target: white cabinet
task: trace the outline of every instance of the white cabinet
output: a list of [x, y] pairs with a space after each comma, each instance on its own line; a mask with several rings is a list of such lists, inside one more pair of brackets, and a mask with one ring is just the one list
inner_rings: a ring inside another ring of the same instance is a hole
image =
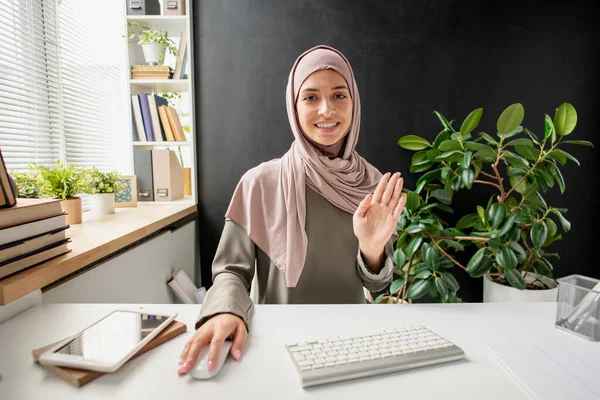
[[175, 303], [175, 298], [167, 284], [174, 270], [183, 269], [193, 281], [200, 268], [199, 263], [196, 221], [192, 221], [172, 231], [165, 231], [134, 247], [82, 273], [74, 278], [43, 293], [43, 303], [50, 303]]

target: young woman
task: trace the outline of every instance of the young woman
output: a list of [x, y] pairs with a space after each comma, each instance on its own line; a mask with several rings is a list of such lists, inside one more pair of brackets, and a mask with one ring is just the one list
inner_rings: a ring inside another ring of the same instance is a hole
[[340, 52], [328, 46], [317, 46], [303, 53], [296, 61], [290, 73], [286, 95], [287, 113], [295, 139], [288, 152], [280, 158], [263, 163], [247, 172], [237, 186], [226, 214], [226, 222], [213, 264], [213, 285], [208, 292], [196, 325], [196, 332], [186, 345], [180, 358], [179, 373], [185, 375], [194, 365], [202, 347], [210, 345], [208, 369], [214, 367], [222, 345], [227, 338], [232, 339], [231, 356], [236, 360], [240, 359], [251, 320], [253, 303], [248, 294], [256, 269], [259, 303], [282, 304], [323, 303], [365, 303], [363, 287], [373, 291], [383, 290], [391, 281], [393, 269], [393, 239], [396, 223], [407, 199], [402, 190], [403, 181], [399, 173], [383, 175], [355, 151], [360, 129], [360, 102], [358, 90], [350, 64]]

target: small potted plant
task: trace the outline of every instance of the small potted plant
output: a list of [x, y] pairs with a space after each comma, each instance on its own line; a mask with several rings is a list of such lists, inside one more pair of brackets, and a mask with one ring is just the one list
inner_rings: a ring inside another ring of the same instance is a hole
[[40, 187], [40, 179], [39, 174], [35, 173], [31, 171], [26, 172], [20, 171], [11, 171], [11, 175], [17, 185], [19, 198], [42, 198], [42, 193]]
[[[444, 302], [456, 302], [459, 285], [451, 273], [452, 267], [460, 267], [473, 277], [484, 277], [484, 301], [523, 301], [540, 300], [555, 301], [557, 284], [553, 276], [551, 259], [559, 256], [547, 248], [562, 237], [557, 225], [565, 232], [570, 231], [570, 223], [565, 217], [566, 209], [549, 205], [542, 196], [552, 187], [557, 187], [563, 194], [566, 184], [559, 168], [569, 161], [580, 163], [563, 148], [567, 145], [594, 146], [591, 142], [580, 140], [566, 140], [577, 124], [577, 114], [572, 104], [564, 103], [557, 109], [553, 118], [545, 114], [543, 135], [539, 136], [521, 125], [524, 118], [524, 107], [520, 104], [514, 104], [505, 109], [498, 119], [494, 136], [482, 132], [472, 135], [484, 111], [480, 107], [469, 114], [458, 130], [439, 112], [434, 112], [444, 128], [431, 143], [424, 138], [414, 135], [407, 135], [400, 138], [398, 146], [416, 152], [412, 157], [410, 171], [422, 174], [417, 181], [415, 191], [408, 191], [406, 206], [397, 224], [398, 237], [395, 253], [396, 277], [388, 292], [378, 296], [378, 302], [394, 302], [411, 301], [427, 295]], [[453, 217], [458, 220], [454, 225], [447, 222], [454, 194], [462, 190], [471, 190], [476, 185], [493, 189], [487, 204], [475, 205], [471, 212]], [[470, 244], [477, 247], [468, 260], [462, 261], [455, 253], [462, 251]]]
[[121, 190], [124, 189], [125, 185], [119, 182], [119, 175], [116, 171], [108, 172], [102, 172], [96, 167], [92, 167], [86, 171], [88, 183], [88, 189], [91, 196], [91, 206], [90, 211], [95, 214], [101, 215], [114, 213], [115, 205], [115, 194]]
[[163, 65], [165, 54], [168, 50], [173, 56], [177, 56], [177, 50], [174, 41], [168, 37], [168, 33], [165, 31], [146, 26], [134, 21], [130, 21], [128, 24], [129, 32], [127, 37], [131, 40], [137, 40], [138, 45], [141, 45], [144, 53], [145, 62], [149, 65]]
[[40, 192], [43, 197], [49, 197], [63, 200], [61, 204], [63, 211], [67, 213], [67, 225], [82, 223], [82, 212], [81, 199], [78, 195], [87, 192], [85, 173], [83, 169], [71, 165], [67, 165], [59, 160], [53, 167], [48, 167], [41, 165], [33, 165], [29, 167], [38, 174], [40, 187]]

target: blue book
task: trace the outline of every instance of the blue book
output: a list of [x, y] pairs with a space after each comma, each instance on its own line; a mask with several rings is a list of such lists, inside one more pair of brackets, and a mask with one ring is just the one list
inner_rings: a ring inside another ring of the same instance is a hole
[[147, 141], [155, 141], [155, 136], [152, 123], [152, 119], [150, 111], [149, 103], [148, 102], [147, 93], [141, 93], [137, 95], [139, 100], [142, 116], [143, 124], [146, 136]]

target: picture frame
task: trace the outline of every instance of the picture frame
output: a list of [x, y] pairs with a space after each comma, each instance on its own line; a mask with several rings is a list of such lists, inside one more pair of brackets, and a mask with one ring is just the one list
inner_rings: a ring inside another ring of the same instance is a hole
[[118, 177], [120, 182], [126, 185], [125, 189], [115, 194], [115, 208], [133, 207], [137, 207], [137, 180], [135, 175], [123, 175]]

